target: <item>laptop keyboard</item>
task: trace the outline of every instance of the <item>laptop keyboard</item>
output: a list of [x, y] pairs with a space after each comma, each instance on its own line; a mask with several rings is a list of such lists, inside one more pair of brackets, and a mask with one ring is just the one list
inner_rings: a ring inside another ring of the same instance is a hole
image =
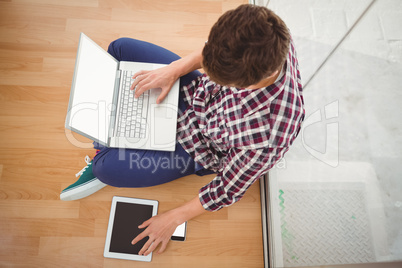
[[120, 105], [117, 129], [117, 136], [121, 137], [140, 138], [146, 138], [146, 127], [148, 111], [149, 91], [144, 92], [138, 99], [134, 98], [134, 91], [129, 89], [133, 81], [131, 77], [134, 75], [134, 72], [126, 71], [122, 71], [121, 75], [122, 83], [122, 90], [120, 98]]

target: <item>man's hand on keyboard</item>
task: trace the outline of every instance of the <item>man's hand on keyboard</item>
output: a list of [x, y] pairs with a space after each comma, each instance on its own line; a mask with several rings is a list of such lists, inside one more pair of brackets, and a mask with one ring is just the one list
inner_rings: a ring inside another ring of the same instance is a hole
[[133, 90], [135, 89], [135, 97], [138, 98], [141, 94], [150, 89], [155, 88], [160, 88], [162, 89], [161, 93], [157, 99], [158, 105], [164, 99], [171, 89], [173, 85], [178, 78], [176, 74], [177, 72], [171, 64], [167, 66], [150, 71], [143, 70], [136, 73], [133, 76], [134, 81], [130, 89]]

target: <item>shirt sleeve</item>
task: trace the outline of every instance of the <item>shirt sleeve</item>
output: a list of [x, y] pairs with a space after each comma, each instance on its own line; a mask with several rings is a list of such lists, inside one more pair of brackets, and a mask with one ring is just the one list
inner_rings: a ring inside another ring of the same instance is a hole
[[192, 105], [193, 96], [195, 91], [195, 89], [198, 85], [202, 76], [199, 76], [189, 84], [182, 87], [181, 90], [183, 94], [184, 98], [184, 102], [186, 103], [186, 106], [188, 106]]
[[250, 149], [246, 150], [236, 149], [231, 149], [223, 169], [212, 181], [199, 190], [199, 199], [204, 208], [209, 211], [216, 211], [233, 204], [241, 199], [249, 187], [259, 178], [275, 165], [276, 162], [281, 159], [288, 148], [267, 148], [263, 149]]

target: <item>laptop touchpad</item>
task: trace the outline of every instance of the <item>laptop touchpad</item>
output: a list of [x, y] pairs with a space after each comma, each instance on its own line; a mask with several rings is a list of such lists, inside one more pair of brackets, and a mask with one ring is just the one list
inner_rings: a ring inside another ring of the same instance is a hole
[[171, 119], [172, 117], [172, 111], [173, 111], [172, 107], [169, 107], [169, 101], [168, 103], [169, 93], [165, 98], [160, 104], [156, 104], [156, 101], [162, 91], [160, 87], [156, 89], [151, 89], [151, 106], [154, 111], [154, 114], [156, 118], [164, 118]]

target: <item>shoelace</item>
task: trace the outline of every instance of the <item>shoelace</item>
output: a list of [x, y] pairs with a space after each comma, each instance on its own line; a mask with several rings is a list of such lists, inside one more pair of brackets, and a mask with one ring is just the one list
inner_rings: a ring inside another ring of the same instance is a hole
[[77, 177], [82, 175], [85, 171], [91, 164], [91, 160], [89, 156], [86, 156], [85, 159], [86, 164], [87, 162], [87, 166], [86, 166], [80, 171], [75, 175]]

